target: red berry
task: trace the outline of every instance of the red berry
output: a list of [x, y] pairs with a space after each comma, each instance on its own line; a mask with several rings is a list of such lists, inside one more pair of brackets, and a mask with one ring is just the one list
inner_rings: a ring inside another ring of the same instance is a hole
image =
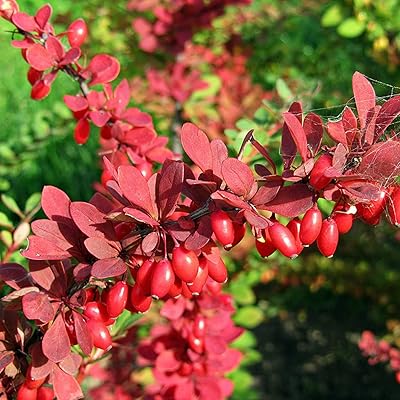
[[320, 190], [324, 188], [331, 182], [331, 178], [325, 176], [324, 173], [326, 169], [332, 166], [332, 156], [328, 154], [324, 154], [319, 157], [314, 166], [310, 174], [309, 182], [315, 189]]
[[321, 230], [322, 222], [322, 215], [317, 205], [308, 210], [305, 214], [301, 222], [300, 230], [300, 234], [299, 236], [300, 240], [303, 245], [308, 246], [314, 242], [317, 238]]
[[111, 139], [112, 135], [112, 126], [108, 125], [110, 124], [105, 124], [107, 125], [102, 126], [100, 130], [100, 134], [101, 138], [107, 140]]
[[188, 338], [188, 342], [191, 349], [195, 352], [200, 354], [203, 352], [204, 348], [204, 343], [203, 339], [197, 337], [192, 333], [190, 333]]
[[193, 333], [196, 337], [200, 338], [204, 337], [206, 328], [206, 319], [201, 315], [197, 315], [193, 323]]
[[16, 400], [37, 400], [37, 389], [30, 389], [24, 384], [18, 389]]
[[268, 232], [271, 238], [272, 243], [276, 248], [282, 254], [287, 257], [292, 259], [298, 257], [298, 252], [295, 238], [289, 229], [285, 226], [278, 222], [276, 222], [268, 228]]
[[[199, 295], [201, 292], [206, 282], [209, 275], [208, 274], [208, 263], [206, 258], [202, 256], [199, 260], [199, 266], [197, 274], [192, 284], [187, 286], [192, 294], [193, 295]], [[182, 294], [184, 294], [184, 286], [186, 285], [183, 285]]]
[[234, 242], [235, 238], [235, 232], [234, 225], [231, 219], [227, 213], [223, 210], [219, 210], [211, 213], [211, 226], [214, 233], [217, 239], [223, 246], [227, 248], [231, 248]]
[[390, 223], [398, 227], [400, 227], [400, 186], [395, 186], [393, 190], [388, 199], [387, 204], [388, 215]]
[[27, 78], [30, 84], [33, 86], [36, 82], [42, 78], [43, 74], [43, 72], [37, 70], [32, 67], [30, 67], [27, 74]]
[[137, 283], [136, 282], [134, 286], [130, 288], [130, 292], [129, 296], [130, 304], [134, 307], [137, 312], [143, 313], [149, 310], [150, 307], [152, 303], [152, 297], [145, 294], [143, 290], [139, 284]]
[[32, 366], [30, 365], [29, 365], [27, 370], [25, 383], [23, 384], [29, 389], [36, 389], [43, 385], [47, 377], [46, 377], [39, 379], [33, 379], [31, 375]]
[[209, 260], [207, 260], [208, 271], [208, 275], [215, 281], [219, 283], [224, 283], [227, 281], [228, 275], [227, 270], [225, 264], [221, 258], [219, 258], [218, 262], [214, 263]]
[[169, 260], [163, 259], [155, 264], [151, 278], [151, 290], [150, 292], [153, 298], [158, 299], [163, 297], [167, 295], [170, 289], [174, 283], [175, 277], [172, 266]]
[[108, 313], [107, 308], [104, 304], [97, 301], [94, 301], [86, 303], [83, 313], [83, 315], [89, 319], [95, 320], [98, 321], [105, 323], [109, 321], [110, 317]]
[[35, 82], [32, 87], [31, 92], [31, 98], [34, 100], [41, 100], [48, 96], [50, 92], [51, 88], [51, 87], [42, 80], [40, 79]]
[[152, 175], [153, 173], [152, 164], [146, 161], [142, 163], [136, 165], [137, 168], [146, 179], [149, 179]]
[[168, 293], [168, 297], [169, 296], [173, 298], [176, 298], [180, 296], [182, 292], [182, 281], [179, 277], [175, 276], [175, 280]]
[[261, 257], [266, 258], [273, 254], [276, 250], [276, 248], [273, 243], [272, 244], [271, 238], [268, 232], [268, 229], [264, 229], [262, 232], [262, 238], [256, 238], [256, 248], [259, 253]]
[[68, 41], [71, 47], [79, 47], [83, 44], [87, 37], [88, 33], [87, 25], [83, 19], [79, 18], [71, 23], [68, 29], [67, 34]]
[[182, 290], [181, 295], [184, 297], [188, 299], [191, 299], [193, 295], [192, 294], [191, 290], [190, 290], [188, 285], [184, 282], [182, 282]]
[[55, 396], [54, 392], [51, 388], [43, 386], [42, 387], [38, 389], [37, 396], [37, 400], [53, 400]]
[[86, 323], [89, 331], [92, 337], [94, 346], [103, 350], [107, 350], [111, 348], [112, 344], [112, 339], [109, 331], [105, 324], [100, 321], [92, 320], [94, 319], [89, 319]]
[[74, 131], [74, 138], [77, 144], [85, 144], [87, 141], [90, 135], [90, 125], [89, 121], [85, 118], [83, 118], [78, 120], [77, 124]]
[[336, 222], [338, 229], [339, 233], [342, 234], [348, 233], [351, 229], [353, 224], [353, 216], [354, 215], [343, 212], [341, 212], [337, 211], [339, 212], [334, 212], [331, 217]]
[[147, 259], [139, 268], [136, 277], [136, 281], [140, 286], [143, 292], [148, 296], [150, 295], [151, 291], [151, 284], [152, 276], [155, 264], [154, 260], [152, 259]]
[[295, 219], [290, 220], [288, 224], [287, 223], [287, 228], [290, 230], [294, 237], [296, 242], [297, 250], [298, 254], [299, 254], [303, 251], [304, 247], [300, 239], [300, 237], [301, 221], [297, 218], [293, 218]]
[[331, 258], [335, 252], [338, 244], [339, 238], [339, 233], [336, 222], [332, 218], [328, 218], [323, 221], [321, 231], [318, 237], [317, 242], [318, 248], [323, 255], [329, 258]]
[[208, 278], [206, 282], [207, 289], [213, 294], [216, 295], [221, 293], [222, 288], [222, 284], [215, 281], [209, 277]]
[[114, 227], [114, 230], [116, 234], [118, 240], [121, 240], [130, 233], [131, 233], [135, 226], [135, 224], [126, 222], [122, 222], [120, 223]]
[[119, 281], [112, 287], [108, 291], [106, 304], [108, 313], [111, 318], [115, 318], [119, 316], [125, 308], [126, 303], [128, 298], [128, 287], [125, 281]]
[[365, 203], [361, 203], [357, 204], [357, 213], [364, 222], [371, 225], [375, 225], [379, 224], [382, 214], [385, 208], [387, 197], [387, 192], [384, 190], [379, 190], [379, 199]]
[[113, 179], [112, 174], [107, 170], [103, 170], [102, 174], [101, 175], [101, 182], [104, 188], [108, 188], [107, 187], [106, 185], [108, 181]]
[[19, 7], [16, 1], [14, 0], [7, 0], [3, 1], [0, 1], [0, 17], [1, 17], [7, 20], [11, 20], [11, 18], [14, 13], [19, 11]]
[[236, 246], [239, 242], [240, 243], [244, 236], [246, 232], [246, 226], [245, 224], [235, 223], [233, 224], [234, 228], [234, 239], [232, 245], [232, 247]]
[[172, 252], [172, 265], [175, 273], [182, 281], [187, 282], [193, 282], [197, 274], [199, 263], [198, 257], [196, 255], [192, 250], [188, 250], [182, 245], [174, 248]]

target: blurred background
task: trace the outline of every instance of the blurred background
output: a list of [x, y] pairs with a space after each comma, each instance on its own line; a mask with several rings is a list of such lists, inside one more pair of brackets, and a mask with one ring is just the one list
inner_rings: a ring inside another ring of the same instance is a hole
[[[302, 1], [254, 0], [251, 4], [225, 8], [225, 13], [212, 21], [212, 26], [196, 30], [184, 53], [185, 73], [181, 77], [174, 67], [179, 51], [162, 42], [154, 51], [144, 48], [136, 18], [154, 19], [151, 7], [160, 2], [148, 1], [150, 8], [140, 8], [140, 1], [76, 0], [52, 2], [56, 30], [62, 32], [74, 18], [83, 17], [89, 26], [90, 39], [85, 46], [88, 56], [105, 51], [121, 60], [121, 77], [130, 80], [133, 103], [152, 114], [159, 133], [172, 137], [174, 123], [191, 119], [212, 136], [224, 138], [233, 154], [237, 151], [246, 132], [254, 128], [259, 139], [278, 152], [280, 114], [295, 100], [301, 100], [305, 111], [315, 110], [325, 121], [338, 115], [346, 103], [352, 108], [351, 76], [357, 70], [370, 77], [378, 96], [390, 96], [400, 91], [400, 0], [379, 1], [365, 0]], [[400, 395], [400, 387], [390, 366], [386, 363], [371, 366], [358, 348], [361, 332], [369, 330], [395, 347], [400, 346], [400, 291], [399, 232], [383, 220], [378, 227], [372, 228], [357, 220], [351, 232], [341, 238], [340, 248], [333, 259], [324, 259], [313, 247], [306, 249], [298, 259], [290, 261], [276, 254], [264, 261], [254, 250], [254, 242], [250, 239], [225, 257], [232, 276], [228, 289], [234, 296], [238, 307], [235, 322], [249, 329], [234, 345], [246, 354], [242, 366], [230, 375], [235, 383], [234, 399], [306, 400], [321, 399], [397, 399]], [[88, 144], [79, 147], [73, 140], [74, 121], [63, 101], [63, 94], [75, 94], [78, 88], [65, 76], [60, 76], [48, 97], [38, 103], [30, 99], [30, 86], [26, 78], [28, 67], [16, 49], [9, 46], [13, 35], [7, 22], [2, 20], [0, 24], [0, 116], [0, 191], [9, 201], [0, 206], [0, 232], [6, 218], [11, 224], [18, 219], [9, 206], [12, 198], [21, 208], [32, 194], [41, 191], [43, 185], [55, 185], [66, 191], [73, 200], [88, 200], [94, 192], [93, 183], [99, 180], [98, 135], [93, 128]], [[158, 82], [169, 82], [172, 78], [187, 83], [184, 99], [156, 87]], [[39, 0], [20, 0], [21, 10], [32, 13], [44, 3]], [[196, 89], [189, 79], [205, 82], [208, 87]], [[330, 204], [320, 204], [328, 212]], [[187, 78], [195, 70], [198, 75]]]

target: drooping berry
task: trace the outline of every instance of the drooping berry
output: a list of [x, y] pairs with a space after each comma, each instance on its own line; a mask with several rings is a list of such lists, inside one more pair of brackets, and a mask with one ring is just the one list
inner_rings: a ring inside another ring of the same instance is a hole
[[295, 238], [289, 229], [285, 226], [278, 222], [276, 222], [268, 228], [268, 232], [271, 238], [272, 243], [280, 253], [287, 257], [292, 259], [298, 257], [298, 252]]
[[85, 41], [88, 35], [88, 31], [87, 26], [85, 22], [82, 18], [79, 18], [71, 23], [69, 27], [68, 26], [67, 35], [68, 41], [71, 47], [81, 47], [81, 46]]
[[95, 320], [100, 322], [107, 323], [110, 321], [110, 317], [108, 313], [107, 308], [103, 303], [97, 301], [94, 301], [86, 303], [83, 313], [83, 315], [89, 319]]
[[387, 207], [388, 215], [390, 223], [398, 227], [400, 227], [400, 186], [395, 186], [392, 191], [388, 199], [387, 203]]
[[218, 210], [211, 214], [211, 226], [216, 238], [223, 246], [227, 248], [231, 248], [234, 242], [235, 238], [235, 231], [233, 222], [230, 217], [229, 214], [222, 210]]
[[21, 385], [17, 393], [17, 395], [16, 400], [37, 400], [37, 389], [30, 389], [24, 384], [22, 385]]
[[[187, 286], [192, 294], [193, 295], [199, 295], [201, 292], [209, 276], [208, 269], [208, 264], [209, 264], [206, 258], [202, 256], [199, 260], [199, 266], [197, 274], [192, 284]], [[183, 285], [182, 292], [183, 295], [184, 293], [184, 286], [186, 285]]]
[[39, 388], [37, 392], [37, 400], [53, 400], [55, 396], [54, 391], [49, 387], [47, 387], [43, 386]]
[[32, 365], [29, 365], [28, 369], [27, 370], [26, 377], [24, 385], [29, 389], [37, 389], [41, 386], [42, 386], [45, 381], [47, 377], [46, 377], [39, 379], [33, 379], [31, 375]]
[[90, 125], [89, 121], [85, 118], [83, 118], [79, 120], [78, 121], [74, 131], [74, 138], [77, 144], [85, 144], [87, 141], [90, 135]]
[[378, 225], [380, 221], [381, 217], [386, 205], [387, 195], [387, 190], [380, 190], [378, 199], [373, 201], [362, 203], [358, 203], [356, 207], [357, 207], [357, 213], [360, 218], [366, 223], [372, 225]]
[[41, 100], [48, 96], [50, 92], [51, 88], [50, 85], [46, 84], [42, 79], [36, 81], [33, 85], [31, 89], [31, 98], [34, 100]]
[[234, 222], [233, 224], [234, 230], [234, 239], [232, 245], [232, 247], [236, 246], [237, 244], [241, 242], [241, 241], [244, 237], [246, 232], [246, 225], [244, 224]]
[[94, 346], [103, 350], [107, 350], [111, 348], [112, 344], [112, 339], [109, 331], [105, 324], [100, 321], [92, 320], [94, 319], [89, 319], [86, 323], [89, 331], [92, 337]]
[[255, 244], [256, 242], [256, 248], [259, 253], [261, 257], [266, 258], [273, 254], [276, 250], [276, 246], [272, 243], [271, 238], [269, 234], [268, 229], [264, 229], [262, 232], [262, 237], [256, 239]]
[[206, 328], [206, 320], [203, 315], [198, 314], [195, 319], [193, 323], [193, 333], [196, 337], [200, 338], [204, 337]]
[[332, 156], [328, 154], [324, 154], [319, 157], [314, 166], [310, 174], [309, 182], [315, 189], [320, 190], [324, 188], [331, 182], [331, 178], [325, 176], [324, 174], [327, 168], [332, 167]]
[[106, 304], [108, 313], [111, 318], [115, 318], [119, 316], [125, 308], [128, 297], [128, 287], [125, 281], [119, 281], [112, 287], [108, 290]]
[[288, 222], [287, 227], [290, 230], [294, 237], [296, 242], [297, 250], [298, 254], [299, 254], [303, 251], [304, 247], [300, 239], [300, 234], [301, 222], [298, 218], [294, 218]]
[[151, 288], [150, 292], [152, 297], [156, 299], [162, 298], [167, 295], [171, 287], [174, 283], [175, 277], [171, 263], [168, 259], [163, 259], [158, 262], [154, 266], [151, 278]]
[[130, 289], [129, 297], [130, 303], [134, 308], [137, 312], [143, 313], [149, 310], [150, 307], [152, 303], [152, 297], [145, 294], [141, 287], [138, 283], [134, 283], [136, 284], [132, 287]]
[[322, 224], [322, 215], [317, 205], [308, 210], [301, 221], [300, 232], [299, 238], [301, 242], [304, 246], [308, 246], [313, 243], [317, 238], [321, 230]]
[[220, 257], [217, 263], [215, 263], [209, 260], [207, 260], [208, 271], [208, 275], [215, 281], [219, 283], [224, 283], [227, 281], [228, 275], [225, 263], [223, 261]]
[[192, 250], [188, 250], [182, 245], [174, 248], [172, 252], [172, 265], [175, 273], [182, 281], [187, 282], [193, 282], [197, 274], [199, 263], [198, 257], [196, 255]]
[[343, 212], [338, 211], [333, 213], [331, 217], [336, 223], [340, 234], [344, 234], [348, 233], [351, 229], [353, 224], [353, 218], [354, 218], [353, 214], [350, 214]]
[[339, 232], [335, 220], [331, 218], [328, 218], [323, 221], [321, 231], [319, 235], [317, 240], [317, 244], [318, 248], [323, 255], [329, 258], [333, 256], [336, 250], [338, 244], [339, 238]]
[[136, 276], [136, 280], [137, 284], [139, 284], [144, 294], [148, 296], [151, 294], [151, 286], [152, 276], [155, 264], [154, 260], [152, 259], [147, 259], [139, 268]]

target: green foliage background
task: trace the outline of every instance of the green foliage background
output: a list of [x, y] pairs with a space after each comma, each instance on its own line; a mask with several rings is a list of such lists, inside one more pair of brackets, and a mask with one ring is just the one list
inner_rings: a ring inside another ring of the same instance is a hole
[[[399, 397], [400, 391], [392, 373], [382, 365], [370, 367], [357, 348], [358, 334], [368, 328], [398, 344], [400, 338], [387, 332], [387, 321], [399, 318], [400, 300], [399, 243], [394, 229], [385, 224], [375, 229], [357, 223], [352, 232], [341, 239], [340, 250], [333, 260], [322, 259], [312, 247], [294, 262], [275, 256], [266, 262], [253, 253], [246, 259], [227, 258], [233, 278], [229, 286], [239, 307], [235, 321], [251, 330], [235, 344], [247, 354], [242, 367], [232, 374], [236, 386], [234, 398], [283, 400], [288, 399], [394, 399]], [[251, 7], [261, 17], [243, 27], [242, 36], [252, 50], [249, 67], [254, 80], [266, 89], [276, 89], [286, 103], [301, 96], [306, 109], [323, 108], [320, 112], [325, 118], [341, 111], [330, 107], [347, 102], [351, 97], [351, 76], [356, 69], [377, 80], [400, 87], [400, 74], [397, 67], [400, 36], [399, 1], [337, 0], [333, 1], [255, 0]], [[40, 192], [45, 183], [63, 188], [74, 200], [88, 200], [93, 192], [92, 185], [98, 178], [97, 135], [93, 134], [88, 144], [77, 147], [72, 138], [74, 123], [61, 98], [66, 93], [75, 93], [77, 87], [65, 77], [59, 78], [48, 98], [41, 102], [32, 102], [29, 97], [30, 87], [26, 79], [27, 66], [20, 57], [19, 51], [10, 46], [11, 33], [6, 21], [0, 21], [0, 116], [0, 193], [8, 193], [22, 206], [31, 193]], [[137, 42], [130, 27], [131, 15], [125, 11], [125, 1], [52, 1], [57, 26], [62, 30], [72, 19], [83, 16], [88, 22], [91, 34], [89, 55], [100, 51], [114, 54], [121, 60], [123, 77], [142, 76], [147, 57], [137, 49]], [[261, 131], [271, 122], [263, 107], [253, 119], [238, 121], [237, 130], [228, 131], [232, 139], [247, 128], [256, 126]], [[33, 13], [43, 2], [38, 0], [20, 0], [21, 9]], [[218, 29], [197, 34], [195, 39], [200, 43], [212, 38], [218, 41]], [[378, 83], [375, 87], [379, 95], [390, 95], [391, 88]]]

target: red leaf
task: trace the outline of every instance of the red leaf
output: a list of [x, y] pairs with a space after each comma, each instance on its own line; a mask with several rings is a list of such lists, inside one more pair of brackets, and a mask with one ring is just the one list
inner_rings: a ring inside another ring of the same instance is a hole
[[82, 96], [77, 96], [65, 95], [64, 98], [64, 102], [70, 110], [74, 112], [84, 110], [88, 107], [88, 103], [86, 99]]
[[152, 215], [154, 215], [154, 210], [147, 181], [138, 169], [133, 166], [127, 166], [126, 165], [118, 167], [118, 182], [124, 196], [131, 202], [147, 211]]
[[43, 219], [41, 220], [37, 220], [32, 222], [31, 227], [34, 234], [51, 242], [58, 247], [63, 250], [67, 251], [73, 247], [74, 241], [76, 241], [76, 228], [75, 230], [67, 224], [50, 220]]
[[215, 200], [223, 200], [234, 207], [240, 208], [245, 210], [246, 209], [251, 209], [250, 205], [246, 202], [236, 195], [226, 191], [220, 190], [213, 193], [212, 192], [211, 198]]
[[61, 370], [58, 366], [54, 366], [52, 373], [52, 379], [53, 387], [55, 395], [58, 400], [76, 400], [84, 397], [80, 386], [76, 379], [70, 375]]
[[93, 205], [89, 203], [83, 202], [72, 202], [70, 206], [70, 210], [71, 216], [73, 220], [78, 227], [83, 233], [89, 237], [95, 237], [113, 239], [115, 238], [115, 233], [112, 225], [109, 221], [105, 219], [105, 215], [100, 211]]
[[53, 36], [49, 36], [49, 37], [46, 41], [45, 47], [53, 59], [59, 61], [64, 57], [65, 53], [63, 46], [59, 39]]
[[337, 121], [329, 121], [327, 124], [327, 130], [328, 134], [335, 142], [344, 144], [347, 148], [347, 140], [344, 129], [343, 124], [341, 120]]
[[359, 121], [360, 121], [360, 128], [363, 129], [366, 125], [368, 111], [375, 107], [376, 102], [376, 98], [375, 92], [373, 87], [366, 77], [362, 74], [357, 71], [353, 74], [352, 83], [353, 91], [355, 99]]
[[186, 306], [186, 301], [184, 297], [183, 296], [176, 299], [178, 300], [172, 299], [168, 299], [164, 304], [160, 312], [161, 316], [170, 320], [176, 320], [180, 318], [183, 314], [185, 310]]
[[157, 200], [159, 208], [159, 212], [162, 219], [166, 219], [175, 209], [176, 204], [181, 194], [183, 187], [184, 170], [183, 163], [179, 161], [166, 161], [163, 166], [162, 170], [160, 171], [157, 194]]
[[[284, 122], [282, 130], [282, 137], [281, 142], [280, 153], [285, 161], [284, 169], [289, 169], [292, 162], [297, 152], [296, 145], [290, 132], [287, 124]], [[301, 124], [302, 118], [302, 105], [298, 102], [293, 102], [288, 111], [297, 117]]]
[[159, 242], [159, 233], [157, 232], [151, 232], [144, 238], [141, 244], [142, 251], [146, 254], [151, 254], [157, 246]]
[[93, 346], [93, 342], [92, 337], [88, 329], [85, 321], [81, 314], [77, 313], [76, 311], [72, 311], [73, 315], [74, 324], [75, 332], [77, 339], [79, 345], [84, 354], [88, 355], [91, 353]]
[[103, 127], [108, 122], [111, 117], [111, 115], [110, 113], [103, 110], [97, 110], [99, 111], [94, 111], [90, 112], [90, 118], [94, 125], [95, 125], [98, 127]]
[[70, 257], [70, 253], [56, 246], [55, 244], [44, 238], [32, 235], [28, 239], [28, 247], [20, 253], [26, 258], [32, 260], [61, 260], [66, 259]]
[[350, 108], [346, 106], [342, 114], [342, 121], [346, 136], [346, 140], [349, 147], [351, 147], [351, 146], [355, 139], [359, 134], [359, 133], [357, 125], [357, 119], [353, 112]]
[[27, 49], [26, 56], [28, 63], [35, 69], [39, 71], [44, 71], [50, 68], [54, 65], [54, 57], [50, 54], [48, 50], [41, 45], [37, 43], [35, 43]]
[[57, 297], [61, 297], [65, 294], [66, 286], [66, 280], [64, 274], [60, 274], [54, 264], [46, 263], [39, 261], [30, 261], [29, 265], [31, 278], [40, 286], [44, 289], [57, 296]]
[[47, 358], [43, 353], [42, 348], [42, 342], [37, 342], [32, 345], [30, 350], [32, 359], [31, 377], [35, 380], [43, 379], [51, 373], [53, 366], [54, 368], [54, 363]]
[[159, 223], [145, 213], [139, 210], [129, 207], [125, 207], [123, 210], [126, 215], [132, 218], [136, 221], [152, 226], [157, 226], [160, 224]]
[[11, 19], [12, 21], [16, 26], [24, 31], [28, 32], [35, 31], [37, 27], [36, 21], [35, 21], [34, 17], [22, 12], [17, 12], [13, 14]]
[[82, 357], [79, 355], [75, 353], [71, 353], [68, 357], [64, 358], [59, 364], [59, 367], [65, 372], [70, 375], [75, 375], [78, 371], [80, 365], [82, 361]]
[[107, 258], [109, 259], [104, 259], [96, 261], [93, 265], [92, 270], [92, 275], [100, 279], [106, 279], [104, 278], [114, 277], [122, 275], [126, 271], [127, 267], [125, 263], [122, 259], [118, 258]]
[[111, 56], [104, 54], [99, 54], [94, 56], [86, 69], [92, 73], [92, 77], [88, 85], [91, 86], [98, 84], [107, 83], [113, 81], [118, 75], [120, 71], [120, 66], [119, 61], [115, 58]]
[[61, 66], [63, 66], [77, 62], [81, 55], [81, 51], [80, 48], [76, 48], [76, 47], [68, 50], [59, 64]]
[[151, 116], [147, 113], [141, 111], [137, 108], [128, 108], [123, 114], [120, 118], [127, 122], [136, 127], [141, 127], [152, 126], [152, 120]]
[[290, 132], [295, 143], [298, 151], [304, 162], [307, 160], [307, 138], [301, 123], [295, 115], [289, 112], [285, 112], [287, 113], [283, 113], [283, 117], [286, 124]]
[[288, 186], [282, 187], [277, 196], [270, 202], [259, 206], [258, 208], [264, 209], [289, 218], [294, 218], [306, 212], [313, 204], [313, 193], [306, 184], [299, 183]]
[[117, 257], [120, 252], [120, 248], [117, 248], [117, 242], [112, 244], [108, 241], [102, 238], [96, 237], [90, 237], [85, 240], [84, 243], [87, 250], [94, 256], [99, 259], [112, 258]]
[[169, 372], [176, 371], [180, 366], [181, 362], [177, 360], [174, 354], [174, 350], [166, 350], [161, 353], [157, 358], [155, 364], [155, 368], [160, 371], [163, 372]]
[[314, 113], [310, 113], [306, 115], [304, 121], [303, 128], [305, 132], [307, 139], [308, 148], [311, 150], [311, 154], [314, 155], [318, 152], [322, 141], [323, 133], [323, 126], [322, 122], [321, 117]]
[[269, 224], [265, 218], [255, 212], [251, 210], [245, 210], [244, 213], [244, 218], [245, 216], [247, 222], [252, 226], [259, 229], [263, 229], [267, 228]]
[[213, 168], [212, 154], [209, 140], [206, 134], [196, 126], [191, 123], [185, 123], [182, 127], [181, 134], [181, 138], [182, 146], [186, 153], [189, 157], [203, 172], [209, 169]]
[[386, 186], [388, 186], [393, 183], [400, 173], [400, 141], [388, 140], [390, 141], [376, 143], [367, 151], [363, 157], [356, 174], [360, 174], [364, 177], [373, 181], [377, 181]]
[[2, 373], [5, 368], [14, 361], [14, 353], [13, 351], [9, 351], [3, 350], [4, 351], [0, 351], [0, 373]]
[[6, 284], [14, 289], [18, 290], [22, 288], [30, 285], [28, 273], [22, 266], [16, 263], [5, 263], [0, 265], [0, 280], [5, 282]]
[[376, 128], [375, 137], [380, 137], [395, 118], [399, 115], [400, 111], [400, 94], [391, 98], [386, 102], [383, 105], [377, 117], [376, 122]]
[[52, 220], [64, 222], [67, 220], [68, 223], [70, 219], [70, 214], [69, 209], [71, 201], [67, 195], [62, 190], [57, 188], [53, 186], [46, 186], [43, 188], [41, 202], [42, 208], [47, 217]]
[[274, 199], [278, 193], [282, 185], [282, 180], [280, 178], [268, 181], [267, 181], [262, 184], [264, 185], [260, 187], [257, 192], [251, 200], [251, 202], [255, 205], [268, 203]]
[[186, 249], [191, 250], [196, 250], [201, 248], [205, 246], [209, 241], [211, 237], [213, 232], [211, 227], [210, 216], [206, 216], [201, 219], [199, 224], [195, 232], [189, 236], [187, 240], [185, 241], [185, 245]]
[[223, 162], [222, 167], [222, 174], [225, 181], [230, 189], [236, 194], [245, 198], [251, 193], [254, 183], [254, 177], [252, 172], [248, 166], [239, 160], [232, 158], [228, 158]]
[[228, 150], [226, 146], [223, 141], [218, 139], [215, 139], [211, 141], [210, 145], [212, 156], [212, 169], [214, 174], [222, 179], [222, 164], [228, 157]]
[[369, 144], [370, 145], [374, 142], [375, 138], [375, 134], [376, 122], [378, 116], [381, 108], [381, 106], [377, 105], [372, 109], [368, 112], [366, 125], [367, 127], [365, 132], [364, 139], [365, 143]]
[[44, 355], [54, 362], [60, 362], [70, 354], [70, 343], [69, 339], [63, 318], [62, 314], [59, 314], [53, 323], [43, 337], [42, 346], [43, 351]]
[[43, 29], [45, 28], [52, 14], [52, 8], [50, 4], [45, 4], [37, 11], [35, 16], [34, 18], [40, 28]]
[[54, 310], [49, 300], [47, 295], [39, 292], [31, 292], [22, 297], [22, 306], [25, 316], [29, 319], [33, 320], [37, 319], [44, 323], [50, 322], [54, 317]]

